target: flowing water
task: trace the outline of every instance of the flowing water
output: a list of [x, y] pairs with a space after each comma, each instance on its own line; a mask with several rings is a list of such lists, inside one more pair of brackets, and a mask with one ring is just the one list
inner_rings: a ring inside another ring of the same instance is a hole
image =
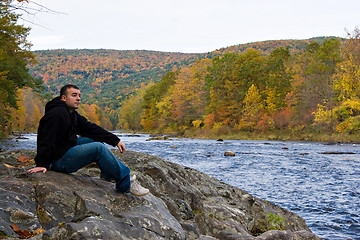
[[[155, 140], [147, 141], [150, 135], [133, 135], [117, 133], [122, 140], [126, 144], [127, 150], [142, 152], [159, 156], [166, 160], [190, 167], [211, 175], [219, 180], [244, 190], [259, 198], [267, 200], [296, 213], [303, 217], [312, 231], [323, 239], [347, 239], [360, 240], [360, 144], [342, 144], [330, 145], [319, 143], [286, 142], [276, 141], [256, 141], [234, 140], [219, 141], [213, 140], [185, 139]], [[27, 139], [9, 140], [2, 143], [1, 147], [6, 150], [11, 149], [36, 149], [36, 134], [26, 134]], [[231, 151], [235, 153], [235, 157], [224, 157], [224, 151]]]

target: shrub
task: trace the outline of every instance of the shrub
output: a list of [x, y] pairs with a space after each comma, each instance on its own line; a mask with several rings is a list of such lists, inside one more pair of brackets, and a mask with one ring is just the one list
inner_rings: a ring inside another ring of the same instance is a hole
[[314, 125], [322, 127], [327, 127], [332, 128], [333, 120], [333, 112], [332, 110], [328, 110], [325, 106], [319, 104], [318, 107], [318, 108], [315, 112], [311, 113], [314, 115]]
[[360, 130], [360, 115], [357, 116], [353, 117], [351, 117], [347, 118], [347, 119], [336, 126], [336, 131], [340, 133], [344, 133], [343, 132], [351, 134], [356, 132]]
[[262, 227], [263, 232], [265, 232], [271, 230], [284, 230], [285, 228], [285, 218], [283, 218], [276, 214], [269, 212], [271, 213], [269, 213], [265, 215], [265, 219], [261, 220], [261, 221], [263, 224], [263, 229]]
[[360, 115], [360, 102], [352, 100], [348, 100], [344, 102], [339, 106], [333, 109], [334, 118], [339, 122], [342, 122], [351, 117], [357, 116]]

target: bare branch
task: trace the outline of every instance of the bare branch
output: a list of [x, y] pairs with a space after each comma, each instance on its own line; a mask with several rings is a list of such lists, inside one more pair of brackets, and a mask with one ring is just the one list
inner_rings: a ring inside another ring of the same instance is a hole
[[[14, 1], [4, 1], [2, 4], [6, 6], [11, 12], [15, 12], [19, 14], [20, 14], [19, 20], [20, 19], [25, 22], [28, 23], [46, 28], [46, 27], [40, 24], [36, 23], [36, 19], [38, 14], [40, 13], [55, 14], [61, 14], [66, 15], [66, 13], [61, 12], [53, 10], [45, 6], [34, 1], [28, 0], [18, 0]], [[25, 18], [24, 15], [28, 15]]]

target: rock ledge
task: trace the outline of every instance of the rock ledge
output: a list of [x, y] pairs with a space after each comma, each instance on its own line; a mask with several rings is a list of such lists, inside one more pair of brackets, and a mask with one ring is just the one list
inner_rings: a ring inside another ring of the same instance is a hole
[[[242, 239], [247, 240], [264, 239], [268, 240], [273, 239], [316, 240], [320, 238], [311, 232], [303, 218], [285, 209], [263, 200], [256, 198], [244, 191], [221, 182], [199, 171], [162, 160], [160, 157], [129, 151], [121, 155], [115, 153], [136, 175], [140, 183], [152, 192], [146, 196], [139, 198], [114, 192], [114, 183], [104, 181], [99, 178], [100, 171], [95, 165], [91, 165], [74, 174], [65, 174], [53, 172], [29, 174], [25, 171], [33, 165], [18, 162], [20, 154], [34, 157], [34, 151], [17, 150], [0, 153], [0, 192], [2, 201], [0, 203], [0, 236], [4, 239], [18, 239], [19, 237], [10, 226], [14, 224], [20, 228], [32, 232], [39, 229], [46, 230], [30, 239], [173, 239], [200, 239], [204, 240], [219, 239], [223, 240]], [[274, 216], [281, 221], [273, 222]]]

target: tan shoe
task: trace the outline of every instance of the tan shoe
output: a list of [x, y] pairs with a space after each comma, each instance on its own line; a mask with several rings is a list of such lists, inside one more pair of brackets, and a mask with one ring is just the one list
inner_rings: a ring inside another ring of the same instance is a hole
[[136, 180], [136, 175], [134, 175], [130, 177], [130, 188], [129, 192], [133, 195], [138, 197], [147, 195], [149, 193], [149, 189], [142, 187]]

